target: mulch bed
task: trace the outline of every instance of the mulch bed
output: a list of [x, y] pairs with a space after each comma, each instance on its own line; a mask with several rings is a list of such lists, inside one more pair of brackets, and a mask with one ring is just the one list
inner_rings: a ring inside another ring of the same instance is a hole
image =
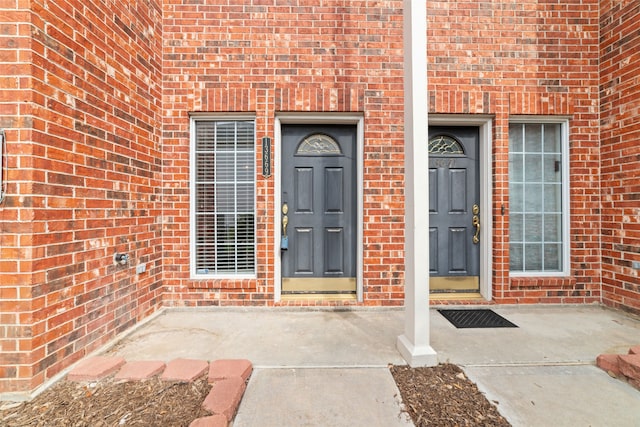
[[119, 383], [109, 379], [87, 384], [62, 381], [44, 392], [32, 401], [8, 410], [0, 411], [0, 425], [9, 427], [26, 426], [72, 426], [76, 427], [137, 426], [188, 426], [194, 419], [210, 415], [201, 406], [211, 387], [205, 377], [190, 383], [170, 383], [156, 378], [150, 380]]
[[[0, 411], [0, 425], [9, 427], [38, 426], [56, 427], [61, 426], [85, 427], [128, 426], [188, 426], [194, 419], [210, 415], [200, 407], [211, 387], [205, 377], [191, 383], [167, 383], [157, 378], [135, 382], [116, 382], [112, 378], [93, 383], [78, 383], [62, 381], [45, 391], [32, 401]], [[410, 368], [406, 366], [390, 366], [391, 372], [398, 386], [406, 410], [417, 427], [430, 426], [511, 426], [497, 410], [456, 365], [445, 364], [430, 368]]]
[[425, 368], [412, 368], [405, 366], [391, 366], [391, 372], [400, 391], [405, 410], [411, 417], [416, 427], [431, 426], [485, 426], [497, 427], [510, 426], [509, 422], [500, 415], [496, 407], [486, 399], [474, 383], [469, 380], [458, 366], [450, 364], [443, 364], [435, 367]]

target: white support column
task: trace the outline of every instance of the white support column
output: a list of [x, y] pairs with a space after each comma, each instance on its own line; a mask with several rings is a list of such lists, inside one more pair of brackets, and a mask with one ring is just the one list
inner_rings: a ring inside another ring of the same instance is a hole
[[437, 355], [430, 345], [429, 294], [429, 236], [428, 173], [427, 72], [426, 17], [426, 0], [404, 0], [404, 67], [405, 71], [404, 90], [405, 119], [404, 128], [405, 154], [405, 323], [404, 334], [398, 337], [397, 348], [410, 366], [433, 366], [437, 364]]

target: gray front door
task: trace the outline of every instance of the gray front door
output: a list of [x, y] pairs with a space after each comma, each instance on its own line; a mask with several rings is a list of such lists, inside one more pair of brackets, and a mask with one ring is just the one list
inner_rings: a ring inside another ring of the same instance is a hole
[[286, 241], [282, 245], [282, 293], [356, 293], [356, 244], [357, 238], [356, 207], [356, 127], [347, 125], [282, 125], [282, 179], [281, 234]]
[[478, 127], [449, 127], [429, 126], [429, 163], [430, 257], [430, 288], [432, 292], [479, 292], [480, 227], [482, 214], [479, 209], [480, 203], [480, 195], [478, 159], [479, 131]]

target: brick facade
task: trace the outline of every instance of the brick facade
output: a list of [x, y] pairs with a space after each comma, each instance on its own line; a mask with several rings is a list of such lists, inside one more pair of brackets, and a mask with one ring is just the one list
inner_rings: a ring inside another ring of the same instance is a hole
[[[503, 303], [586, 303], [600, 301], [599, 187], [598, 82], [598, 0], [582, 1], [544, 2], [527, 0], [496, 5], [491, 3], [447, 1], [431, 1], [427, 2], [429, 113], [485, 114], [493, 116], [493, 267], [493, 294], [496, 301]], [[569, 116], [570, 150], [571, 273], [569, 277], [509, 278], [509, 214], [508, 126], [510, 117], [521, 115]]]
[[[156, 1], [48, 2], [34, 1], [0, 1], [0, 51], [2, 91], [0, 97], [0, 127], [5, 128], [8, 142], [8, 196], [0, 208], [0, 392], [29, 391], [159, 308], [161, 301], [161, 149], [161, 46], [162, 40], [161, 3]], [[116, 266], [112, 260], [116, 251], [132, 256], [128, 266]], [[136, 275], [134, 266], [146, 262], [146, 273]]]
[[600, 47], [601, 65], [600, 73], [601, 139], [602, 221], [602, 240], [603, 274], [602, 283], [603, 303], [640, 314], [640, 287], [639, 268], [633, 266], [632, 262], [640, 262], [640, 80], [638, 72], [638, 62], [640, 58], [640, 3], [632, 1], [612, 1], [602, 0], [601, 5], [600, 25], [602, 42]]
[[[0, 125], [8, 136], [9, 195], [0, 208], [0, 393], [29, 391], [162, 306], [313, 304], [357, 304], [352, 302], [274, 302], [275, 282], [274, 178], [263, 178], [260, 169], [261, 137], [275, 138], [275, 118], [278, 113], [358, 113], [364, 117], [363, 190], [363, 306], [400, 306], [404, 299], [404, 181], [402, 1], [263, 1], [211, 0], [204, 2], [102, 0], [97, 2], [0, 0]], [[429, 113], [492, 116], [492, 290], [495, 303], [600, 303], [640, 312], [637, 270], [630, 263], [640, 261], [637, 199], [638, 81], [632, 70], [637, 62], [639, 7], [630, 1], [588, 0], [493, 3], [428, 0]], [[189, 274], [189, 113], [252, 113], [256, 122], [256, 245], [258, 262], [255, 280], [191, 280]], [[566, 116], [570, 134], [570, 275], [566, 277], [509, 277], [508, 120], [524, 116]], [[129, 264], [121, 267], [112, 262], [115, 252], [129, 253]], [[147, 271], [137, 274], [135, 267], [143, 263]]]
[[[273, 217], [274, 179], [257, 176], [257, 232], [258, 270], [256, 280], [189, 280], [188, 252], [189, 248], [189, 173], [189, 112], [250, 112], [256, 114], [257, 139], [266, 136], [274, 138], [274, 117], [277, 112], [363, 112], [365, 122], [364, 173], [364, 297], [366, 305], [403, 305], [403, 246], [401, 241], [404, 231], [403, 208], [403, 92], [402, 1], [368, 2], [349, 1], [297, 2], [298, 7], [286, 2], [256, 2], [251, 5], [239, 1], [216, 0], [198, 5], [175, 3], [165, 5], [165, 74], [164, 101], [165, 112], [164, 151], [171, 164], [164, 174], [164, 208], [166, 219], [164, 229], [165, 305], [274, 305]], [[328, 304], [321, 301], [307, 301], [303, 304]], [[261, 147], [257, 146], [256, 161], [260, 159]], [[194, 20], [194, 12], [202, 18]]]

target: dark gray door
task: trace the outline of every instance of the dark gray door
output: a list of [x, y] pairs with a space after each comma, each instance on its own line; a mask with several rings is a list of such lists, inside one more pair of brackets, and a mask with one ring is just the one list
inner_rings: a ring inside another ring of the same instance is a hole
[[432, 292], [479, 292], [480, 227], [481, 219], [479, 192], [479, 174], [478, 159], [479, 131], [477, 127], [445, 127], [431, 126], [429, 130], [429, 174], [430, 246], [430, 287]]
[[356, 211], [356, 127], [344, 125], [282, 125], [282, 223], [281, 231], [287, 238], [286, 249], [282, 249], [282, 292], [287, 293], [306, 292], [329, 293], [356, 292], [356, 244], [357, 234]]

